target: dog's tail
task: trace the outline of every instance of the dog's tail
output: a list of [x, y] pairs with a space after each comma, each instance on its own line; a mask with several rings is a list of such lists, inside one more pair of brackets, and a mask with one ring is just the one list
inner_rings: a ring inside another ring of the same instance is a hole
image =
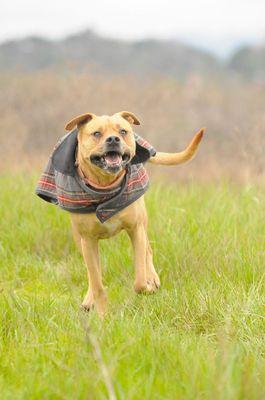
[[192, 159], [194, 156], [202, 138], [205, 131], [205, 128], [201, 128], [199, 132], [197, 132], [188, 146], [184, 151], [176, 153], [171, 153], [157, 152], [155, 156], [150, 158], [151, 159], [147, 160], [153, 164], [162, 165], [175, 165], [183, 163], [188, 161]]

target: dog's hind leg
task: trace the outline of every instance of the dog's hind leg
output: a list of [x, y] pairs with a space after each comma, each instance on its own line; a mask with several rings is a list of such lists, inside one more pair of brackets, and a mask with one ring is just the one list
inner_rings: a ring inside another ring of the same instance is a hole
[[147, 247], [147, 237], [145, 227], [143, 223], [136, 225], [133, 231], [129, 232], [133, 247], [134, 251], [135, 276], [134, 290], [138, 293], [152, 293], [154, 290], [153, 285], [150, 284], [147, 279], [147, 272], [146, 265], [147, 259], [146, 255]]
[[160, 280], [158, 275], [155, 269], [153, 262], [153, 254], [151, 246], [147, 236], [146, 260], [146, 267], [147, 281], [152, 285], [154, 290], [158, 289], [160, 286]]

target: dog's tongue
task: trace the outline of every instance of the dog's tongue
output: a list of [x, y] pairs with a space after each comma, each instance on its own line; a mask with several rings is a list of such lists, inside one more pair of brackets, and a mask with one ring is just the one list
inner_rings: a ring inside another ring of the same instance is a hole
[[120, 164], [122, 160], [121, 154], [120, 156], [118, 153], [108, 153], [105, 157], [105, 161], [106, 161], [108, 165], [114, 166]]

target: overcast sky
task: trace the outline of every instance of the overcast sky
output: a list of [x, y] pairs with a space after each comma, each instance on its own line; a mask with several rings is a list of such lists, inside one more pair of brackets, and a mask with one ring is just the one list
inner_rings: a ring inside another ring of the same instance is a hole
[[50, 37], [59, 38], [83, 29], [91, 28], [104, 35], [127, 39], [137, 39], [145, 37], [168, 38], [176, 38], [213, 51], [221, 55], [226, 55], [235, 47], [241, 44], [265, 42], [265, 0], [179, 0], [73, 0], [1, 0], [0, 41], [16, 37], [21, 37], [31, 34], [40, 34]]

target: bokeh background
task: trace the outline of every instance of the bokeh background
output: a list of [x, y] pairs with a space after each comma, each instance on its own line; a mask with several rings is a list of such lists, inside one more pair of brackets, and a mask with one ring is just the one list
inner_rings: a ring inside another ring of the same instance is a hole
[[137, 131], [148, 139], [160, 151], [178, 151], [183, 149], [197, 130], [203, 126], [207, 127], [207, 133], [196, 159], [187, 166], [171, 169], [156, 167], [155, 173], [164, 174], [174, 181], [192, 179], [203, 181], [226, 179], [240, 183], [265, 181], [264, 159], [265, 133], [265, 3], [255, 0], [213, 2], [209, 0], [200, 1], [138, 0], [123, 2], [119, 0], [94, 2], [78, 0], [72, 3], [60, 1], [24, 1], [12, 0], [1, 3], [0, 50], [0, 169], [4, 171], [41, 169], [58, 138], [64, 134], [64, 124], [77, 114], [89, 111], [99, 114], [110, 114], [124, 109], [133, 111], [143, 123]]

